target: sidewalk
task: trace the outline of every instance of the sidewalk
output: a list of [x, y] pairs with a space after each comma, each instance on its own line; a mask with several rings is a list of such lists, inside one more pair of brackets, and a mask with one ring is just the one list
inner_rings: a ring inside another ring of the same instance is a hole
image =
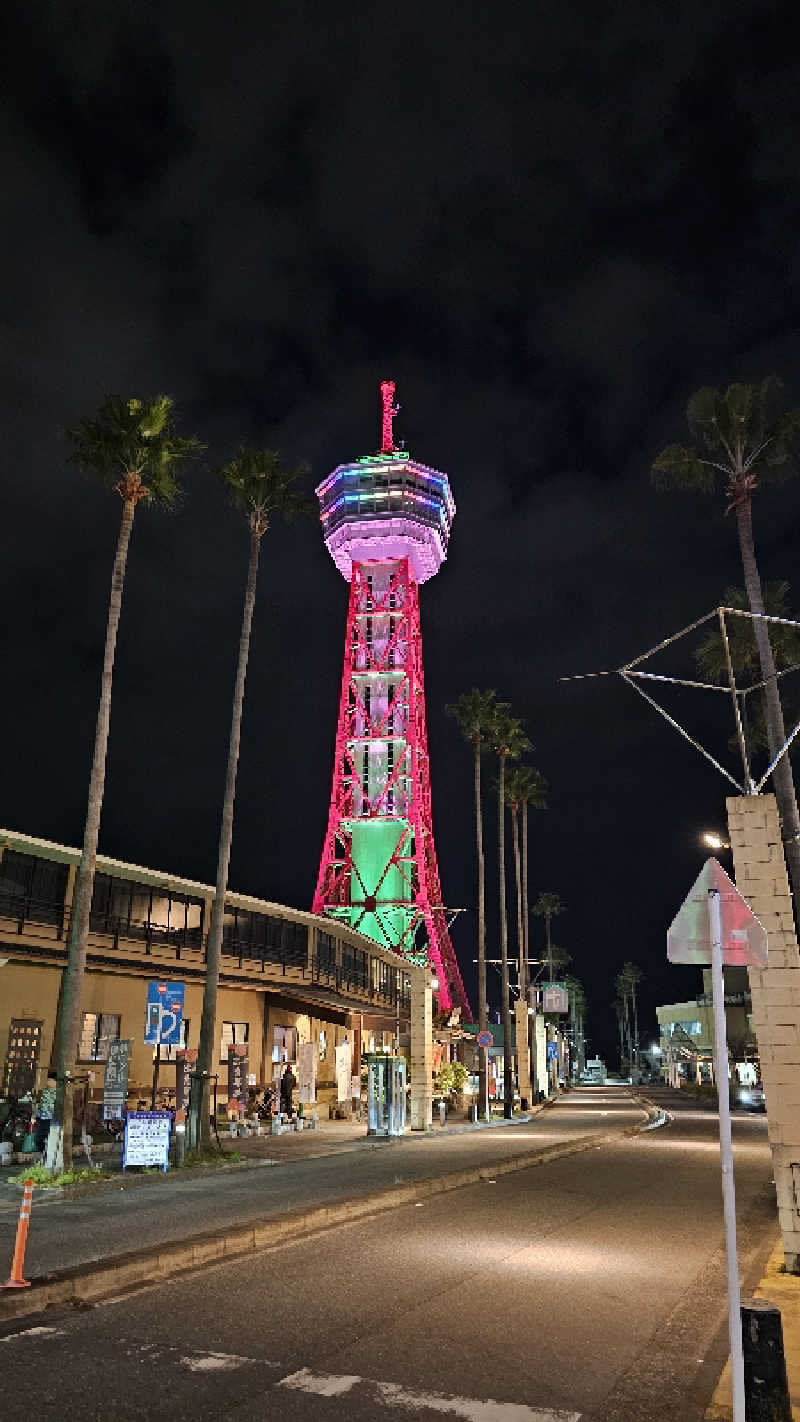
[[[793, 1421], [800, 1422], [800, 1276], [780, 1272], [784, 1262], [783, 1245], [778, 1241], [768, 1262], [766, 1272], [753, 1296], [774, 1303], [781, 1311], [784, 1345]], [[711, 1402], [705, 1414], [706, 1422], [732, 1422], [732, 1388], [730, 1359], [728, 1358]]]
[[[96, 1298], [216, 1260], [273, 1246], [285, 1240], [492, 1176], [583, 1149], [641, 1127], [648, 1112], [632, 1096], [622, 1092], [610, 1111], [593, 1112], [572, 1094], [525, 1117], [493, 1127], [461, 1125], [394, 1140], [365, 1138], [363, 1122], [357, 1139], [353, 1123], [327, 1123], [314, 1131], [230, 1142], [249, 1158], [222, 1168], [133, 1177], [118, 1175], [109, 1181], [65, 1192], [36, 1191], [24, 1275], [34, 1283], [31, 1289], [0, 1292], [0, 1322], [48, 1307]], [[20, 1198], [19, 1188], [6, 1184], [0, 1188], [0, 1268], [10, 1256]]]

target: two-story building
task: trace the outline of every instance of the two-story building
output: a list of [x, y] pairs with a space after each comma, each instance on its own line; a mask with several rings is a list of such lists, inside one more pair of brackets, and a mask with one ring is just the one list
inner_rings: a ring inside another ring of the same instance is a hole
[[[418, 978], [430, 984], [429, 974], [343, 924], [242, 894], [226, 895], [217, 1023], [218, 1100], [226, 1101], [228, 1044], [246, 1044], [249, 1083], [261, 1091], [296, 1059], [300, 1042], [317, 1044], [317, 1100], [324, 1106], [336, 1098], [336, 1047], [346, 1039], [351, 1043], [354, 1074], [358, 1072], [362, 1051], [382, 1050], [409, 1036], [412, 990]], [[131, 1039], [129, 1105], [150, 1098], [155, 1050], [144, 1041], [148, 981], [161, 980], [185, 984], [183, 1046], [198, 1046], [205, 970], [205, 951], [214, 897], [213, 887], [99, 855], [92, 901], [77, 1072], [91, 1078], [95, 1096], [101, 1091], [108, 1044], [114, 1037]], [[66, 959], [79, 850], [8, 830], [0, 831], [0, 1092], [19, 1095], [42, 1086], [54, 1060], [62, 970]], [[162, 1088], [174, 1087], [176, 1046], [160, 1047]]]

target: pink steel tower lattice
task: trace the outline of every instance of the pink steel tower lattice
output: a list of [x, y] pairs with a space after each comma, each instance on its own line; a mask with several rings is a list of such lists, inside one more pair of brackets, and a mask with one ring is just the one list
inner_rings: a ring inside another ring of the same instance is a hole
[[382, 382], [382, 436], [380, 453], [338, 467], [317, 489], [326, 545], [350, 590], [331, 800], [313, 910], [341, 920], [414, 962], [427, 962], [438, 980], [437, 1003], [443, 1011], [457, 1005], [469, 1017], [469, 1005], [448, 928], [433, 837], [418, 586], [436, 573], [445, 557], [455, 508], [447, 476], [413, 460], [393, 443], [394, 382]]

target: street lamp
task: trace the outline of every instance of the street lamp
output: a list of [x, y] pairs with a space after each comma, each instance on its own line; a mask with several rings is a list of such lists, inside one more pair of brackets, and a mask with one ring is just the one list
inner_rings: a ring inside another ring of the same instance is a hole
[[730, 849], [730, 843], [722, 839], [719, 835], [714, 832], [704, 832], [701, 837], [702, 842], [709, 848], [717, 851]]

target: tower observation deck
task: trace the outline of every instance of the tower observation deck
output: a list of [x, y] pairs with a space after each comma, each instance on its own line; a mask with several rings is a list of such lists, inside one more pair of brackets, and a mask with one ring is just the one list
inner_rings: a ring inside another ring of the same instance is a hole
[[313, 905], [314, 912], [337, 918], [414, 962], [427, 961], [438, 981], [437, 1000], [442, 1011], [458, 1005], [469, 1016], [469, 1005], [447, 926], [433, 836], [418, 587], [437, 573], [446, 556], [455, 507], [447, 475], [423, 465], [393, 445], [394, 383], [383, 381], [381, 452], [337, 467], [317, 488], [326, 547], [350, 588], [329, 817]]

